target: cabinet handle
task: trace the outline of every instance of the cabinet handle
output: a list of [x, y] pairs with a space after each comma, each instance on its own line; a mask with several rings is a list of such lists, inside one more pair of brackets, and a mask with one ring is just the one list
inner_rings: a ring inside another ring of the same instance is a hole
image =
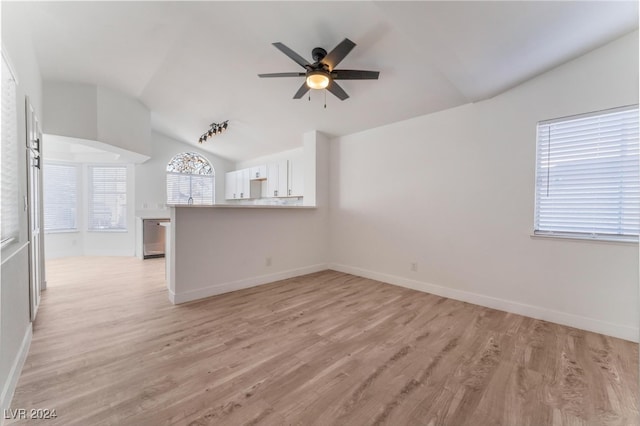
[[236, 198], [236, 194], [234, 192], [233, 196], [234, 200]]
[[259, 178], [260, 176], [259, 177], [260, 173], [258, 172], [256, 172], [256, 178]]
[[240, 193], [240, 198], [244, 198], [243, 193]]
[[288, 190], [288, 195], [291, 195], [291, 189]]
[[274, 191], [274, 196], [277, 196], [277, 192], [279, 191], [275, 190]]

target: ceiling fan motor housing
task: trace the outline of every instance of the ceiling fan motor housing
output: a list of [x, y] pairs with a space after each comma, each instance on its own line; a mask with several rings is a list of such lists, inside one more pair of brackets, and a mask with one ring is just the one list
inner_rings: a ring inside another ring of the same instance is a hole
[[313, 60], [317, 63], [321, 61], [327, 55], [327, 51], [321, 47], [317, 47], [312, 50], [312, 54]]

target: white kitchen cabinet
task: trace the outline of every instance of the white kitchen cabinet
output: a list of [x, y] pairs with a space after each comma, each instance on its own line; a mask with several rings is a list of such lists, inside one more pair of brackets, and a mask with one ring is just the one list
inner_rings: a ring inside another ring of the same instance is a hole
[[280, 196], [278, 190], [279, 192], [279, 163], [272, 163], [267, 165], [267, 181], [266, 179], [267, 190], [265, 196], [268, 198], [272, 198]]
[[251, 183], [250, 179], [251, 175], [251, 169], [244, 169], [236, 171], [236, 186], [237, 198], [242, 199], [247, 199], [251, 198]]
[[288, 165], [287, 182], [287, 195], [297, 197], [303, 196], [304, 190], [304, 172], [301, 159], [291, 159], [287, 161]]
[[237, 185], [237, 180], [236, 171], [235, 171], [225, 173], [225, 199], [230, 200], [237, 199], [237, 191], [236, 193]]
[[263, 180], [267, 178], [267, 166], [265, 165], [258, 165], [260, 166], [255, 166], [250, 169], [250, 179], [253, 180]]
[[252, 198], [252, 187], [250, 178], [251, 176], [251, 169], [244, 169], [225, 173], [225, 199], [229, 200], [246, 199]]
[[282, 160], [277, 163], [278, 167], [278, 197], [284, 197], [288, 196], [288, 160]]
[[283, 160], [279, 162], [267, 165], [267, 190], [265, 195], [270, 198], [279, 197], [302, 197], [304, 189], [303, 184], [304, 173], [300, 161], [288, 160]]

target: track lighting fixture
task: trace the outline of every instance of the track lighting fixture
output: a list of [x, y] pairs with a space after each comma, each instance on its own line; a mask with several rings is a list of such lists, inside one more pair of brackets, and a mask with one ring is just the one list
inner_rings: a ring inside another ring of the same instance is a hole
[[225, 131], [228, 127], [228, 120], [221, 123], [212, 123], [207, 131], [203, 135], [202, 134], [197, 142], [201, 144], [209, 138], [210, 138]]

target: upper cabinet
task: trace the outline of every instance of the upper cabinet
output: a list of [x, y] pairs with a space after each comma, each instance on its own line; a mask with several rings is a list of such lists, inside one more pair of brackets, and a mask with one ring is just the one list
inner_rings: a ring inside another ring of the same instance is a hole
[[304, 174], [302, 158], [292, 158], [272, 163], [234, 171], [225, 174], [225, 199], [233, 200], [264, 197], [269, 198], [302, 197], [304, 193]]
[[256, 166], [249, 169], [247, 170], [250, 170], [250, 179], [253, 180], [262, 180], [267, 179], [267, 166], [265, 165], [259, 165], [261, 166]]
[[240, 199], [247, 199], [254, 198], [259, 195], [259, 191], [257, 191], [251, 180], [251, 169], [245, 169], [225, 173], [225, 199], [229, 200]]
[[280, 176], [279, 172], [280, 168], [278, 163], [272, 163], [267, 165], [267, 174], [266, 187], [267, 185], [265, 196], [271, 198], [282, 196], [279, 182], [280, 180]]
[[230, 200], [236, 199], [236, 188], [237, 184], [236, 177], [236, 171], [234, 171], [225, 173], [225, 199]]
[[292, 159], [288, 161], [288, 180], [287, 195], [296, 197], [303, 196], [304, 190], [304, 172], [302, 163], [302, 159]]

